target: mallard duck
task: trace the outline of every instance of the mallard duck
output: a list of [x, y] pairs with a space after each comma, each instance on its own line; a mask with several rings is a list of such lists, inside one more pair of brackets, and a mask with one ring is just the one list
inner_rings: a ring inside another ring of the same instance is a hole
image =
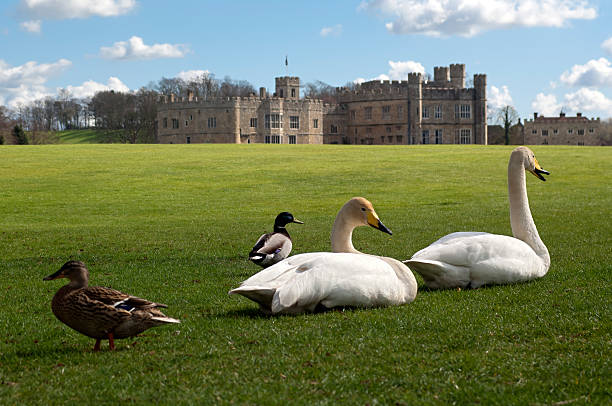
[[417, 285], [413, 273], [404, 265], [395, 259], [364, 254], [356, 250], [351, 242], [353, 229], [359, 226], [369, 226], [389, 234], [393, 234], [380, 220], [371, 203], [365, 198], [357, 197], [348, 201], [337, 214], [333, 227], [331, 236], [333, 252], [320, 252], [300, 254], [288, 258], [259, 272], [243, 282], [238, 288], [231, 290], [229, 294], [240, 294], [258, 303], [263, 312], [275, 314], [280, 313], [293, 314], [342, 306], [372, 307], [377, 306], [397, 305], [411, 302], [416, 297]]
[[80, 261], [68, 261], [56, 272], [44, 278], [45, 281], [61, 278], [67, 278], [70, 282], [59, 289], [52, 299], [52, 311], [59, 320], [73, 329], [96, 340], [94, 351], [100, 351], [100, 343], [102, 339], [109, 339], [109, 349], [115, 350], [114, 340], [134, 336], [152, 327], [165, 324], [180, 323], [177, 319], [167, 317], [157, 308], [166, 308], [166, 305], [149, 301], [138, 297], [128, 295], [108, 287], [88, 286], [89, 278], [89, 273], [84, 263]]
[[410, 260], [404, 261], [412, 270], [418, 272], [424, 279], [426, 286], [432, 288], [477, 288], [483, 285], [502, 284], [527, 281], [544, 276], [548, 271], [550, 264], [549, 252], [540, 238], [530, 211], [526, 188], [526, 171], [532, 172], [539, 180], [545, 181], [543, 174], [549, 175], [549, 172], [541, 168], [533, 152], [528, 147], [517, 147], [511, 154], [508, 167], [508, 186], [510, 210], [510, 221], [514, 237], [478, 232], [461, 232], [453, 233], [441, 238], [430, 245], [414, 254]]
[[287, 224], [292, 223], [303, 224], [303, 222], [296, 219], [290, 212], [281, 212], [275, 219], [273, 232], [264, 234], [259, 238], [249, 254], [249, 260], [265, 268], [278, 262], [288, 257], [292, 249], [292, 241], [286, 229]]

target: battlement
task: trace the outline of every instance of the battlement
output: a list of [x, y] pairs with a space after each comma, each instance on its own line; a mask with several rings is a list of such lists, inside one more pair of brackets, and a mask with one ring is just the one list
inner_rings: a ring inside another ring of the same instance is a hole
[[583, 114], [579, 112], [573, 117], [567, 117], [565, 113], [561, 112], [558, 117], [551, 117], [539, 116], [536, 111], [532, 119], [525, 119], [524, 122], [525, 124], [562, 123], [579, 123], [596, 124], [600, 124], [600, 117], [594, 118], [588, 118], [581, 115]]

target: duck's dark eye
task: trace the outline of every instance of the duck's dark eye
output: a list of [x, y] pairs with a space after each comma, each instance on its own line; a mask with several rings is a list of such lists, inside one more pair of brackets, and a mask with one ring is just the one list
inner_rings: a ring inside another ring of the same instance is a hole
[[365, 212], [367, 210], [363, 207], [360, 209]]

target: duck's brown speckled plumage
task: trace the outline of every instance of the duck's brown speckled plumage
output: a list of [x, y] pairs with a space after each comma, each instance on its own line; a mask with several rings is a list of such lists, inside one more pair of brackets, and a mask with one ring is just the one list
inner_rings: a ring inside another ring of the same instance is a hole
[[108, 287], [88, 286], [88, 270], [81, 261], [69, 261], [57, 272], [44, 279], [48, 280], [65, 277], [70, 279], [70, 283], [60, 288], [53, 298], [51, 306], [53, 312], [58, 319], [75, 330], [97, 340], [95, 349], [99, 349], [99, 340], [109, 338], [111, 349], [114, 347], [113, 338], [119, 339], [134, 336], [152, 327], [170, 323], [178, 323], [179, 321], [165, 316], [158, 308], [164, 308], [168, 306], [123, 293]]

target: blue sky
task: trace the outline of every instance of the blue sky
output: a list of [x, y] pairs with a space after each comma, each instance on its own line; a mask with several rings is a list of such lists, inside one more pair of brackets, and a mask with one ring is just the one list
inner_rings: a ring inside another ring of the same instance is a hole
[[3, 0], [0, 4], [0, 103], [13, 108], [38, 98], [56, 94], [63, 87], [77, 97], [91, 96], [96, 90], [113, 89], [125, 91], [137, 89], [163, 77], [186, 77], [205, 70], [221, 79], [227, 76], [273, 90], [274, 77], [286, 75], [285, 54], [289, 60], [288, 74], [300, 77], [303, 83], [319, 80], [337, 87], [353, 81], [387, 78], [405, 80], [410, 70], [433, 74], [433, 67], [464, 62], [469, 77], [476, 73], [488, 74], [488, 97], [491, 107], [512, 104], [523, 118], [531, 117], [534, 111], [547, 115], [557, 115], [561, 108], [569, 115], [579, 111], [590, 117], [612, 118], [612, 0], [325, 0], [295, 1], [119, 0]]

